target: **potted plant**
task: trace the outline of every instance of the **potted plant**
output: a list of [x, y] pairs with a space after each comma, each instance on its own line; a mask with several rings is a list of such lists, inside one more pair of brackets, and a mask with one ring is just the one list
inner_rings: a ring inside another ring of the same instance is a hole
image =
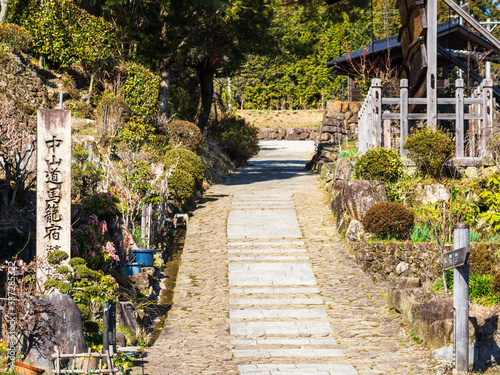
[[21, 362], [15, 361], [15, 374], [18, 375], [40, 375], [42, 374], [46, 371], [44, 370]]

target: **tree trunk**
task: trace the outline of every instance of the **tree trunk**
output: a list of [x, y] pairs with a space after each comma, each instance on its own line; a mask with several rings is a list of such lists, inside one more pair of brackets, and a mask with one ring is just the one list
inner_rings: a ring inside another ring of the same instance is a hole
[[0, 24], [2, 24], [6, 22], [7, 21], [8, 11], [8, 0], [0, 0]]
[[214, 64], [213, 65], [209, 59], [208, 60], [200, 64], [198, 73], [200, 81], [201, 105], [201, 109], [198, 121], [198, 126], [202, 132], [207, 124], [211, 110], [212, 102], [214, 91], [214, 77], [215, 73]]
[[170, 75], [170, 68], [167, 64], [161, 68], [160, 97], [160, 106], [161, 114], [165, 116], [168, 120], [168, 103], [169, 97]]

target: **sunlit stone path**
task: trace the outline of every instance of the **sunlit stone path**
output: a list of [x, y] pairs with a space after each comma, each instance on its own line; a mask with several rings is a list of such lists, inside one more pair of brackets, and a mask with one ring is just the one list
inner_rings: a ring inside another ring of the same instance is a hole
[[357, 266], [336, 234], [324, 193], [318, 188], [317, 177], [303, 169], [315, 150], [311, 142], [292, 142], [265, 142], [261, 144], [261, 151], [249, 165], [227, 179], [226, 183], [210, 189], [190, 220], [172, 308], [165, 329], [153, 347], [148, 349], [143, 368], [134, 370], [148, 374], [190, 374], [294, 375], [432, 374], [432, 367], [427, 352], [400, 333], [398, 317], [385, 309], [384, 288], [375, 285]]

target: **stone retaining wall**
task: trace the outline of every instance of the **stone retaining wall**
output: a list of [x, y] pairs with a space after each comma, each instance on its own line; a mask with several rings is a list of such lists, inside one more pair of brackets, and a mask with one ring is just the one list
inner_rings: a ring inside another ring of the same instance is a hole
[[[357, 262], [361, 268], [375, 279], [385, 281], [395, 276], [404, 277], [415, 277], [423, 281], [429, 280], [434, 281], [439, 277], [441, 258], [440, 253], [436, 243], [386, 242], [366, 242], [349, 242], [350, 249], [352, 250]], [[452, 251], [451, 244], [447, 244], [448, 248], [444, 251]]]
[[362, 105], [362, 102], [352, 102], [329, 100], [326, 105], [321, 132], [321, 141], [326, 142], [339, 143], [339, 141], [351, 140], [352, 139], [357, 138], [357, 134], [358, 112]]
[[320, 128], [260, 128], [257, 136], [259, 140], [311, 140], [315, 141], [319, 138]]

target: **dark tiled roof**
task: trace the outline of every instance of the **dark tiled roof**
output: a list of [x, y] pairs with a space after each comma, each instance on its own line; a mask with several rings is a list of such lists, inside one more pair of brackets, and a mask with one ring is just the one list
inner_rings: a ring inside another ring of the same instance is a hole
[[[325, 64], [329, 67], [333, 67], [340, 63], [344, 62], [350, 59], [355, 59], [363, 55], [368, 56], [371, 54], [375, 54], [390, 49], [402, 47], [398, 40], [398, 35], [394, 35], [387, 38], [382, 38], [377, 40], [371, 41], [368, 46], [348, 54], [329, 61]], [[485, 39], [479, 35], [471, 31], [464, 26], [459, 24], [457, 19], [450, 19], [452, 20], [438, 24], [438, 28], [437, 30], [438, 34], [447, 35], [449, 31], [455, 28], [463, 35], [468, 35], [472, 36], [477, 40], [479, 40], [487, 46], [491, 46], [491, 44]]]

